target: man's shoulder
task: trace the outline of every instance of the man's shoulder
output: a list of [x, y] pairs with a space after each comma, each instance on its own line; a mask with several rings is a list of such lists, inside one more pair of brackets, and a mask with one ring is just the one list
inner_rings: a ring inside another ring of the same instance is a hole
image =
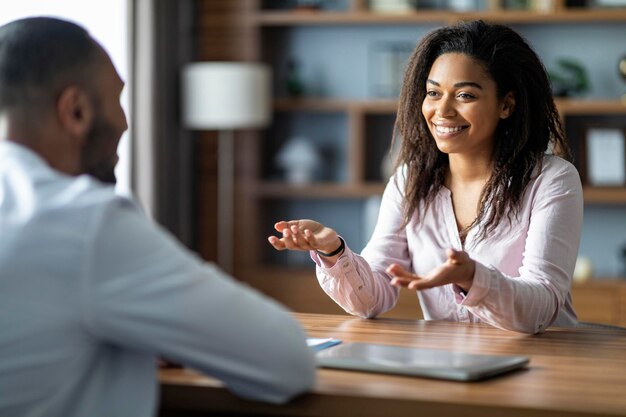
[[70, 177], [65, 179], [65, 181], [59, 181], [56, 185], [58, 189], [56, 195], [50, 197], [50, 203], [58, 207], [74, 207], [78, 208], [100, 206], [106, 206], [112, 204], [135, 206], [135, 203], [127, 197], [117, 194], [113, 185], [105, 184], [88, 175], [82, 175], [77, 177]]
[[52, 209], [62, 209], [83, 208], [117, 203], [134, 205], [130, 199], [117, 195], [113, 185], [103, 183], [88, 175], [72, 176], [64, 174], [50, 167], [39, 155], [27, 148], [11, 142], [2, 142], [0, 146], [0, 190], [6, 199], [10, 200], [13, 204], [5, 204], [9, 210], [19, 209], [23, 212], [35, 213]]

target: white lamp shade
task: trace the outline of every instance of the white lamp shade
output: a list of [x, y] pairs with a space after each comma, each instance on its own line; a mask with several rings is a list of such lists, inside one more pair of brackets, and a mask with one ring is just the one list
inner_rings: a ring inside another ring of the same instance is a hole
[[254, 63], [214, 62], [199, 62], [189, 64], [183, 69], [182, 78], [182, 111], [184, 126], [193, 129], [228, 129], [255, 128], [267, 126], [271, 119], [270, 97], [271, 85], [271, 77], [269, 68], [265, 65]]

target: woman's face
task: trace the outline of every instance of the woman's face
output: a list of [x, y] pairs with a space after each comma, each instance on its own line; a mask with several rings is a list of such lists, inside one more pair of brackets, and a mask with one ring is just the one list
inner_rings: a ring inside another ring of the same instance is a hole
[[432, 65], [426, 84], [426, 94], [422, 106], [422, 113], [440, 151], [449, 154], [477, 155], [481, 154], [491, 156], [494, 145], [494, 134], [499, 121], [510, 116], [515, 105], [513, 96], [510, 92], [502, 99], [498, 99], [496, 92], [496, 84], [486, 71], [481, 63], [464, 54], [458, 53], [447, 53], [438, 57]]

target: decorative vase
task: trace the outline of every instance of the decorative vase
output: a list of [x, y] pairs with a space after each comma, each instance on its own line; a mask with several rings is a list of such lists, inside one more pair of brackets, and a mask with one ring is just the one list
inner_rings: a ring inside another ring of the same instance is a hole
[[294, 184], [303, 184], [312, 182], [319, 167], [321, 162], [321, 158], [318, 150], [310, 141], [303, 137], [293, 137], [288, 140], [280, 150], [276, 157], [275, 164], [281, 169], [285, 170], [287, 182]]

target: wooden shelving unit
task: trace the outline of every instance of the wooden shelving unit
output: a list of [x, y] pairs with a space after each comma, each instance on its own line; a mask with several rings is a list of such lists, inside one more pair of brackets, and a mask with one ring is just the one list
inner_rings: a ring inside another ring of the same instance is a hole
[[384, 189], [384, 184], [378, 182], [354, 184], [320, 183], [301, 185], [290, 185], [279, 182], [260, 182], [258, 183], [250, 184], [246, 191], [255, 195], [259, 198], [275, 198], [322, 199], [341, 199], [364, 198], [372, 196], [381, 195]]
[[311, 97], [302, 99], [276, 99], [274, 103], [274, 107], [276, 111], [318, 111], [322, 112], [326, 111], [331, 112], [341, 111], [345, 112], [352, 111], [360, 111], [372, 113], [393, 114], [397, 109], [397, 101], [389, 99], [354, 100], [344, 99], [315, 98]]
[[574, 305], [580, 320], [589, 322], [604, 323], [626, 327], [626, 278], [616, 278], [614, 279], [591, 280], [584, 283], [574, 283], [572, 294]]
[[608, 115], [606, 114], [622, 115], [626, 114], [626, 102], [618, 100], [577, 99], [557, 99], [556, 104], [559, 111], [563, 116], [582, 115]]
[[458, 12], [421, 10], [413, 12], [400, 14], [386, 13], [376, 13], [368, 11], [328, 12], [293, 12], [289, 11], [267, 12], [261, 12], [254, 16], [253, 22], [261, 26], [334, 25], [350, 25], [429, 24], [437, 23], [444, 24], [449, 24], [459, 21], [481, 19], [492, 22], [507, 24], [585, 23], [606, 22], [621, 22], [626, 20], [626, 10], [621, 9], [609, 10], [597, 10], [563, 9], [550, 12], [544, 12], [520, 10], [498, 10], [467, 12], [460, 13]]
[[[397, 108], [397, 101], [388, 99], [353, 100], [341, 99], [315, 98], [309, 97], [302, 99], [290, 99], [280, 98], [275, 100], [274, 105], [274, 110], [283, 112], [294, 111], [339, 112], [360, 111], [371, 114], [392, 114], [396, 112]], [[563, 116], [578, 115], [582, 114], [591, 115], [620, 114], [626, 114], [626, 103], [619, 100], [593, 99], [555, 99], [557, 107]]]
[[586, 204], [617, 204], [621, 205], [626, 204], [626, 188], [622, 187], [590, 187], [586, 186], [583, 189], [584, 200]]
[[[279, 182], [257, 182], [241, 188], [239, 192], [253, 195], [257, 198], [262, 199], [343, 199], [364, 198], [381, 195], [386, 184], [376, 182], [364, 183], [356, 185], [329, 183], [321, 183], [302, 185], [289, 185]], [[585, 204], [620, 205], [626, 205], [626, 190], [621, 187], [591, 187], [585, 186], [583, 190]]]
[[[394, 115], [397, 110], [397, 101], [383, 99], [355, 100], [316, 98], [304, 99], [277, 99], [273, 105], [276, 112], [295, 112], [344, 113], [351, 116], [353, 129], [349, 131], [349, 143], [353, 143], [355, 148], [363, 147], [361, 134], [367, 115]], [[362, 156], [353, 160], [357, 167], [352, 168], [351, 183], [347, 184], [324, 183], [301, 186], [293, 186], [275, 182], [259, 182], [249, 188], [252, 193], [260, 198], [362, 198], [381, 194], [385, 184], [360, 181], [361, 169], [360, 163]], [[579, 115], [626, 115], [626, 103], [619, 100], [575, 99], [557, 99], [556, 104], [563, 118]], [[585, 204], [626, 204], [626, 187], [592, 187], [586, 186], [584, 190]]]

